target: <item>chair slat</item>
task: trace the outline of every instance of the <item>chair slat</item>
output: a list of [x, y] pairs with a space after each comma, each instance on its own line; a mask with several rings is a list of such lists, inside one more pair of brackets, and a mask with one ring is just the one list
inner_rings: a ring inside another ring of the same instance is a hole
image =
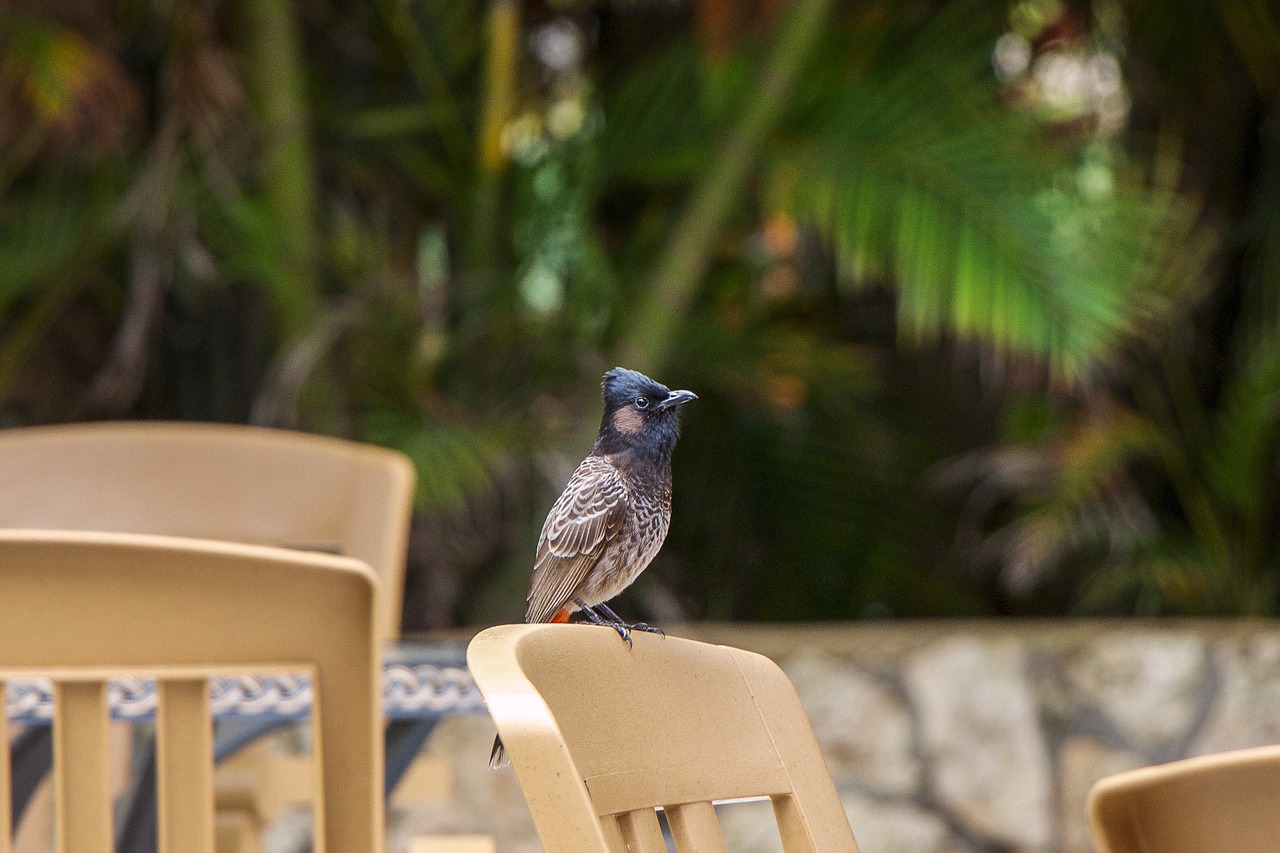
[[625, 841], [627, 853], [666, 853], [667, 849], [656, 811], [652, 809], [643, 809], [617, 815]]
[[105, 681], [55, 682], [54, 756], [57, 847], [58, 853], [112, 853], [112, 823], [108, 725], [107, 686]]
[[0, 853], [12, 853], [12, 819], [11, 760], [9, 726], [6, 706], [7, 684], [0, 679]]
[[158, 853], [214, 853], [213, 751], [209, 704], [209, 687], [207, 679], [161, 679], [158, 684], [158, 700], [156, 724], [158, 833]]
[[666, 808], [666, 815], [678, 853], [727, 853], [727, 849], [714, 808], [710, 802], [698, 802]]
[[802, 812], [792, 796], [780, 796], [772, 798], [772, 804], [782, 846], [785, 853], [818, 853], [813, 842]]
[[621, 821], [621, 815], [610, 815], [599, 818], [599, 826], [603, 836], [605, 853], [633, 853], [624, 834]]

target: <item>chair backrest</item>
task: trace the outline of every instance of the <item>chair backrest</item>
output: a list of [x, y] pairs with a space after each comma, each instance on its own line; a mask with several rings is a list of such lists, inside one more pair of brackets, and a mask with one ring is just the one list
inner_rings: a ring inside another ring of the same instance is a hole
[[489, 629], [477, 635], [468, 648], [468, 663], [503, 739], [545, 849], [565, 853], [666, 853], [656, 809], [661, 807], [680, 851], [724, 851], [726, 846], [711, 802], [762, 797], [771, 799], [784, 849], [790, 853], [857, 853], [848, 820], [795, 691], [781, 670], [767, 658], [737, 649], [670, 637], [636, 635], [631, 649], [611, 629], [581, 625], [508, 625]]
[[[376, 632], [376, 578], [366, 566], [352, 559], [230, 543], [125, 534], [0, 530], [0, 678], [47, 676], [55, 683], [54, 783], [59, 853], [110, 853], [112, 840], [108, 752], [107, 678], [117, 675], [156, 677], [158, 685], [157, 748], [160, 853], [213, 853], [214, 829], [209, 674], [310, 671], [315, 699], [312, 717], [320, 779], [316, 827], [317, 849], [335, 853], [382, 850], [383, 749], [380, 707], [380, 641]], [[0, 749], [0, 852], [9, 850], [8, 751]], [[0, 712], [0, 743], [7, 743], [4, 715]]]
[[319, 550], [356, 558], [370, 566], [381, 580], [380, 625], [383, 638], [393, 639], [399, 635], [406, 547], [415, 480], [413, 465], [402, 453], [368, 444], [296, 432], [238, 425], [152, 422], [106, 422], [0, 430], [0, 528], [93, 530], [170, 535]]
[[1272, 853], [1280, 848], [1280, 746], [1270, 746], [1198, 757], [1119, 773], [1097, 781], [1089, 795], [1089, 818], [1099, 853]]

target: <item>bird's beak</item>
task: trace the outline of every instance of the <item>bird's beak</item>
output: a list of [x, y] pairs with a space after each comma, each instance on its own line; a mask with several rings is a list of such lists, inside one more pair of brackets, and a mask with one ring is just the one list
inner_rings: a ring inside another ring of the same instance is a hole
[[671, 391], [665, 400], [664, 400], [655, 407], [657, 411], [664, 411], [668, 409], [677, 407], [689, 401], [698, 399], [697, 395], [690, 391], [684, 390]]

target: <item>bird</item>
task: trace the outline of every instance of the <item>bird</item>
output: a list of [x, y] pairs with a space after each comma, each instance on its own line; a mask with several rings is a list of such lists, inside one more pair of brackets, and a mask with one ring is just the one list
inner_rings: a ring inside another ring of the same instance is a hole
[[[662, 633], [644, 622], [625, 623], [606, 603], [627, 588], [651, 562], [666, 538], [671, 516], [671, 457], [679, 435], [679, 408], [698, 397], [689, 390], [671, 390], [638, 371], [617, 367], [603, 374], [601, 386], [604, 409], [600, 427], [590, 454], [580, 463], [546, 517], [539, 538], [527, 601], [525, 622], [567, 623], [574, 612], [581, 612], [589, 622], [614, 629], [630, 647], [632, 631]], [[495, 738], [489, 766], [497, 768], [507, 763], [501, 738]]]

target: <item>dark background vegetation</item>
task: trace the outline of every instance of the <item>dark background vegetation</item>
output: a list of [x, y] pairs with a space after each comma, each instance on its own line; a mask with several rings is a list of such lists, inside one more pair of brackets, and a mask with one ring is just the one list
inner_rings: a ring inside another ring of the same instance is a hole
[[409, 629], [518, 618], [540, 519], [595, 432], [599, 374], [618, 363], [697, 392], [676, 457], [676, 514], [668, 545], [619, 608], [644, 619], [799, 620], [1007, 614], [1273, 614], [1277, 612], [1280, 376], [1280, 12], [1267, 0], [1016, 0], [713, 0], [592, 3], [440, 0], [40, 0], [17, 0], [0, 10], [0, 426], [109, 418], [203, 419], [300, 428], [400, 447], [421, 473], [404, 620]]

